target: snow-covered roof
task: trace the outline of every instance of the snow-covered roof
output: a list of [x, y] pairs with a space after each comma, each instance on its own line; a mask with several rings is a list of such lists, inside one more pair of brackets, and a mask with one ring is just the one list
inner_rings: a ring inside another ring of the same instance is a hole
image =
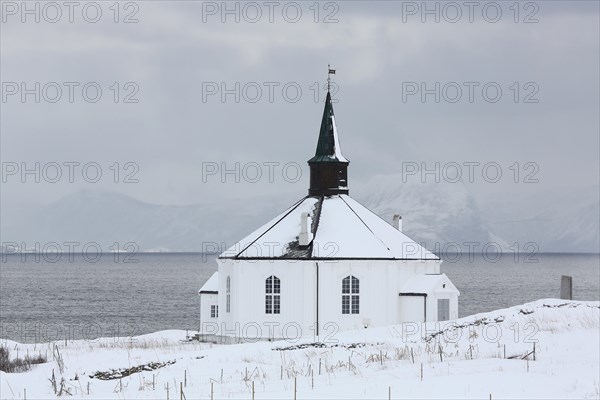
[[[435, 254], [431, 253], [349, 196], [344, 194], [321, 197], [305, 197], [278, 216], [249, 235], [220, 255], [220, 258], [247, 259], [313, 259], [317, 260], [340, 259], [428, 260], [440, 260]], [[301, 213], [309, 213], [309, 228], [313, 238], [308, 247], [299, 246], [298, 240], [301, 227]]]
[[218, 272], [215, 272], [204, 284], [201, 288], [198, 293], [199, 295], [204, 293], [209, 294], [213, 294], [218, 292]]
[[437, 291], [454, 291], [458, 292], [458, 290], [452, 283], [448, 277], [444, 274], [425, 274], [423, 275], [415, 275], [410, 278], [401, 289], [400, 294], [428, 294]]

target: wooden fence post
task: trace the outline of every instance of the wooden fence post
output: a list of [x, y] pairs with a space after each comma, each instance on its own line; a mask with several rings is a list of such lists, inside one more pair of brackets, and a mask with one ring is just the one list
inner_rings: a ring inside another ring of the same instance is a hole
[[52, 378], [51, 380], [54, 392], [56, 395], [57, 391], [56, 382], [54, 369], [52, 369]]

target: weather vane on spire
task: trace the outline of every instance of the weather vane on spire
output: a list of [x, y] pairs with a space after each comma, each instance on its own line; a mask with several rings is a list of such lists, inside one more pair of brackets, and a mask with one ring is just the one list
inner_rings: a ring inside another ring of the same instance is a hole
[[331, 68], [330, 64], [328, 64], [328, 74], [327, 83], [327, 87], [328, 93], [330, 90], [330, 84], [331, 80], [330, 75], [332, 74], [336, 74], [336, 70]]

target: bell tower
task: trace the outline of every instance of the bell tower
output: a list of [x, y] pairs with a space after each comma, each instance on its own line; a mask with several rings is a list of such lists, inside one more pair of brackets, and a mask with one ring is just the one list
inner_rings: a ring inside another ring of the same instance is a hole
[[310, 168], [310, 187], [308, 190], [308, 196], [330, 196], [336, 194], [348, 194], [348, 165], [350, 162], [343, 156], [338, 137], [337, 129], [329, 88], [331, 81], [330, 75], [335, 73], [335, 69], [329, 68], [329, 73], [327, 77], [327, 96], [325, 99], [325, 107], [321, 121], [321, 128], [319, 132], [319, 139], [317, 143], [317, 150], [314, 157], [307, 161]]
[[[309, 196], [326, 196], [338, 194], [349, 194], [347, 172], [349, 161], [342, 155], [340, 147], [330, 91], [328, 90], [320, 130], [315, 156], [308, 161], [310, 169], [310, 181]], [[335, 70], [329, 69], [329, 73], [335, 73]], [[328, 88], [329, 90], [329, 77], [328, 79]]]

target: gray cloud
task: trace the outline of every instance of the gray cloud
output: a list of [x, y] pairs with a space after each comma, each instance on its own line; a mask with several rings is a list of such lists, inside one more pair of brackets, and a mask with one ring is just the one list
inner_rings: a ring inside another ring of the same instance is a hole
[[[148, 202], [166, 204], [214, 203], [229, 198], [250, 198], [258, 194], [286, 192], [305, 193], [308, 183], [306, 161], [314, 152], [322, 108], [325, 66], [330, 62], [338, 71], [334, 78], [339, 87], [336, 107], [343, 151], [351, 161], [350, 186], [357, 188], [375, 174], [400, 174], [403, 161], [432, 164], [464, 161], [498, 162], [506, 173], [513, 163], [535, 162], [539, 167], [539, 184], [515, 184], [508, 179], [493, 185], [480, 179], [469, 185], [470, 192], [481, 201], [501, 195], [517, 198], [539, 192], [560, 193], [598, 184], [599, 153], [598, 98], [598, 4], [593, 2], [539, 2], [538, 24], [515, 24], [508, 13], [495, 25], [478, 18], [475, 23], [421, 23], [415, 18], [402, 23], [401, 2], [339, 2], [338, 24], [313, 23], [307, 4], [302, 3], [306, 18], [293, 25], [277, 17], [275, 23], [221, 23], [216, 17], [203, 24], [200, 2], [139, 2], [138, 24], [115, 24], [107, 17], [99, 23], [20, 23], [12, 18], [2, 25], [2, 82], [98, 82], [103, 89], [103, 99], [94, 105], [81, 100], [51, 104], [10, 100], [1, 104], [2, 162], [94, 161], [102, 164], [104, 173], [113, 162], [135, 162], [139, 167], [139, 184], [125, 184], [104, 180], [92, 186], [119, 192]], [[496, 82], [503, 88], [503, 99], [494, 105], [479, 98], [473, 103], [421, 102], [416, 95], [402, 102], [402, 82], [472, 82]], [[239, 183], [214, 179], [202, 183], [202, 162], [248, 163], [295, 162], [303, 166], [304, 177], [294, 184], [279, 178], [275, 182]], [[79, 180], [74, 183], [22, 183], [11, 177], [2, 187], [3, 216], [8, 207], [49, 203], [92, 184]], [[273, 104], [264, 99], [254, 104], [243, 101], [235, 103], [231, 94], [223, 104], [217, 94], [202, 102], [202, 82], [234, 84], [280, 82]], [[539, 87], [539, 104], [513, 103], [509, 87], [515, 82], [535, 82]], [[116, 81], [121, 85], [120, 101], [127, 92], [121, 87], [126, 81], [139, 84], [138, 104], [113, 103], [109, 87]], [[296, 104], [284, 100], [279, 87], [294, 81], [303, 89], [303, 96]], [[315, 81], [319, 84], [319, 102], [314, 100]], [[501, 3], [505, 12], [510, 4]]]

